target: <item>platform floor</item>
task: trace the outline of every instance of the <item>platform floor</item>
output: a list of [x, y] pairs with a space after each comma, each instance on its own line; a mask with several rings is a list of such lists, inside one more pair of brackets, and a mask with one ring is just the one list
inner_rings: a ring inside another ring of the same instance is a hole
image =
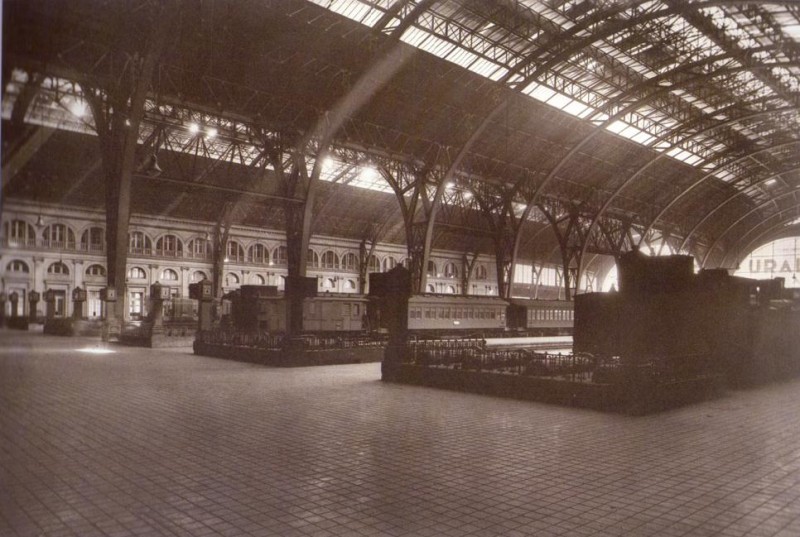
[[0, 536], [392, 536], [800, 536], [800, 380], [731, 394], [724, 398], [653, 416], [632, 417], [379, 382], [380, 364], [278, 369], [194, 356], [183, 350], [154, 350], [107, 346], [95, 340], [0, 331]]

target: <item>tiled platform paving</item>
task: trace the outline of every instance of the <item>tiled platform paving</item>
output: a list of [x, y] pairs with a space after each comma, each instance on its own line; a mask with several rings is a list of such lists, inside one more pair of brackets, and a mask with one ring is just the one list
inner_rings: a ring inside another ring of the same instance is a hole
[[631, 417], [379, 382], [380, 364], [278, 369], [194, 356], [185, 351], [107, 347], [95, 340], [0, 331], [0, 536], [398, 536], [800, 536], [800, 380], [731, 394], [725, 398], [647, 417]]

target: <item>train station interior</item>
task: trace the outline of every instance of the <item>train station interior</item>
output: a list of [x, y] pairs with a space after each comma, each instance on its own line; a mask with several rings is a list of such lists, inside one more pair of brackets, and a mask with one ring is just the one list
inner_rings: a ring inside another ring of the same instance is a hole
[[800, 7], [791, 1], [601, 0], [5, 0], [2, 4], [2, 175], [0, 255], [0, 537], [123, 536], [800, 536], [800, 249]]

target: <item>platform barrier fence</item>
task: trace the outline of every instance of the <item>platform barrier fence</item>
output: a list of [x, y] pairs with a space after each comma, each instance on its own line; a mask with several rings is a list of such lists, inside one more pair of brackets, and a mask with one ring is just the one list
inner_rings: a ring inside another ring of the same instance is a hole
[[281, 350], [290, 345], [308, 350], [343, 349], [358, 347], [380, 347], [386, 345], [386, 336], [378, 334], [350, 334], [330, 335], [304, 334], [289, 338], [284, 334], [272, 334], [264, 332], [255, 333], [251, 332], [239, 332], [227, 330], [211, 330], [197, 333], [196, 338], [199, 342], [206, 344], [232, 346], [248, 347], [269, 350]]
[[538, 352], [522, 349], [499, 349], [487, 348], [484, 340], [478, 339], [460, 340], [422, 340], [410, 342], [407, 363], [418, 366], [433, 368], [445, 368], [468, 371], [553, 378], [575, 382], [614, 384], [633, 380], [660, 383], [678, 382], [698, 378], [710, 373], [709, 363], [706, 355], [688, 355], [649, 358], [632, 363], [625, 363], [618, 357], [597, 356], [586, 353], [558, 353]]

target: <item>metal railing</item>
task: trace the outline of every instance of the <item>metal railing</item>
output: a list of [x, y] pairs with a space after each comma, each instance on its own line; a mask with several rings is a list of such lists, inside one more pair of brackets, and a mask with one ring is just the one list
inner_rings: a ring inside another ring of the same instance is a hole
[[555, 353], [539, 352], [523, 349], [487, 349], [482, 339], [463, 339], [459, 340], [424, 340], [409, 342], [406, 363], [429, 368], [447, 368], [456, 370], [548, 378], [598, 384], [616, 384], [633, 381], [663, 384], [691, 380], [712, 374], [708, 356], [697, 354], [650, 358], [633, 363], [625, 363], [618, 357], [597, 356], [586, 353]]
[[355, 334], [327, 335], [307, 334], [295, 336], [290, 339], [283, 334], [277, 334], [265, 332], [242, 332], [230, 330], [216, 329], [197, 333], [196, 338], [198, 342], [206, 344], [257, 348], [268, 350], [282, 350], [291, 344], [309, 350], [342, 349], [360, 347], [381, 347], [386, 345], [386, 339], [385, 335], [369, 334]]

